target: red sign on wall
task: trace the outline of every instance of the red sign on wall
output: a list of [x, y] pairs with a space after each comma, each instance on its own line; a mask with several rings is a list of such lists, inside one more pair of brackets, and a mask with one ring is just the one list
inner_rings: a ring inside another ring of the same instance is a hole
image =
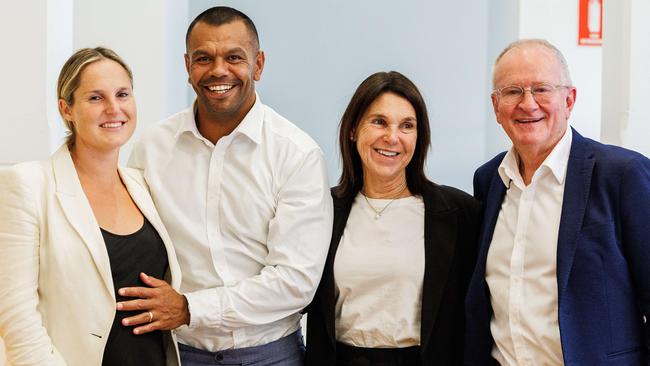
[[600, 46], [602, 43], [602, 0], [579, 0], [579, 22], [578, 43], [579, 45]]

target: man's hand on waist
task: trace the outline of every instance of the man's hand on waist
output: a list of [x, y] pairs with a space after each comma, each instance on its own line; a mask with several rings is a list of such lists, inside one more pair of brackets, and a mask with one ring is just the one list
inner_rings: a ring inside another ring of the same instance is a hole
[[142, 334], [158, 330], [169, 330], [174, 329], [182, 325], [190, 323], [190, 317], [187, 299], [183, 295], [178, 293], [166, 282], [145, 274], [141, 272], [140, 277], [143, 282], [150, 287], [126, 287], [118, 290], [119, 295], [136, 299], [117, 303], [117, 311], [137, 311], [141, 309], [142, 313], [126, 318], [122, 320], [122, 325], [127, 326], [136, 326], [133, 330], [134, 334]]

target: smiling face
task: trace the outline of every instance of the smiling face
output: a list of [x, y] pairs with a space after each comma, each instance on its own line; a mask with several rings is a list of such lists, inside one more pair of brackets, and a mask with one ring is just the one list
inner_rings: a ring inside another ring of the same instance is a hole
[[67, 121], [71, 121], [76, 133], [73, 150], [90, 149], [97, 151], [118, 151], [120, 146], [127, 142], [133, 133], [136, 125], [136, 107], [132, 92], [131, 81], [125, 69], [115, 61], [104, 59], [87, 65], [81, 73], [79, 87], [73, 92], [74, 102], [71, 106], [63, 100], [59, 100], [59, 107], [62, 115]]
[[[522, 100], [518, 104], [510, 105], [500, 102], [497, 95], [492, 96], [493, 105], [497, 120], [511, 140], [515, 148], [519, 154], [530, 155], [540, 158], [547, 156], [566, 131], [569, 117], [575, 102], [576, 91], [574, 87], [555, 89], [553, 95], [549, 101], [545, 103], [536, 102], [530, 92], [526, 92]], [[553, 85], [563, 85], [568, 82], [564, 80], [561, 64], [553, 52], [544, 46], [538, 45], [526, 45], [521, 47], [513, 48], [504, 55], [495, 67], [495, 89], [513, 85], [525, 87], [541, 83], [545, 83]]]
[[412, 158], [416, 147], [417, 137], [417, 125], [416, 112], [408, 100], [394, 93], [387, 92], [382, 94], [373, 101], [361, 117], [353, 137], [356, 141], [356, 146], [362, 163], [364, 180], [364, 185], [372, 185], [379, 189], [383, 186], [406, 184], [406, 175], [405, 170]]
[[197, 100], [199, 119], [227, 124], [240, 122], [255, 102], [255, 93], [254, 82], [260, 79], [264, 64], [264, 53], [259, 51], [255, 41], [243, 22], [237, 20], [232, 22], [216, 26], [201, 22], [197, 23], [191, 32], [187, 45], [187, 53], [184, 58], [189, 77], [189, 81], [197, 95]]

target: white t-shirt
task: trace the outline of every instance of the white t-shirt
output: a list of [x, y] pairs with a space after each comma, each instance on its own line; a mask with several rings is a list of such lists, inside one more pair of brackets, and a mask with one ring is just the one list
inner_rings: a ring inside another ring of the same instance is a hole
[[[337, 295], [335, 314], [336, 339], [340, 342], [353, 346], [371, 348], [398, 348], [420, 345], [422, 286], [424, 274], [424, 203], [421, 197], [413, 196], [394, 200], [376, 220], [376, 214], [360, 192], [355, 199], [335, 257], [334, 272]], [[376, 210], [384, 209], [391, 199], [368, 199]]]

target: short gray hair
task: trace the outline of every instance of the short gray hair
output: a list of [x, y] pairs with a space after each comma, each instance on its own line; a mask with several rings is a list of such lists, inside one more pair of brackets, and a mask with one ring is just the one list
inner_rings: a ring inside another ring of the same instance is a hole
[[499, 55], [494, 62], [492, 74], [492, 84], [494, 89], [496, 86], [495, 71], [497, 65], [504, 55], [514, 48], [524, 48], [530, 46], [535, 46], [535, 45], [544, 47], [552, 52], [561, 66], [562, 70], [562, 82], [568, 85], [572, 85], [572, 83], [567, 61], [559, 49], [545, 39], [520, 39], [509, 44]]

